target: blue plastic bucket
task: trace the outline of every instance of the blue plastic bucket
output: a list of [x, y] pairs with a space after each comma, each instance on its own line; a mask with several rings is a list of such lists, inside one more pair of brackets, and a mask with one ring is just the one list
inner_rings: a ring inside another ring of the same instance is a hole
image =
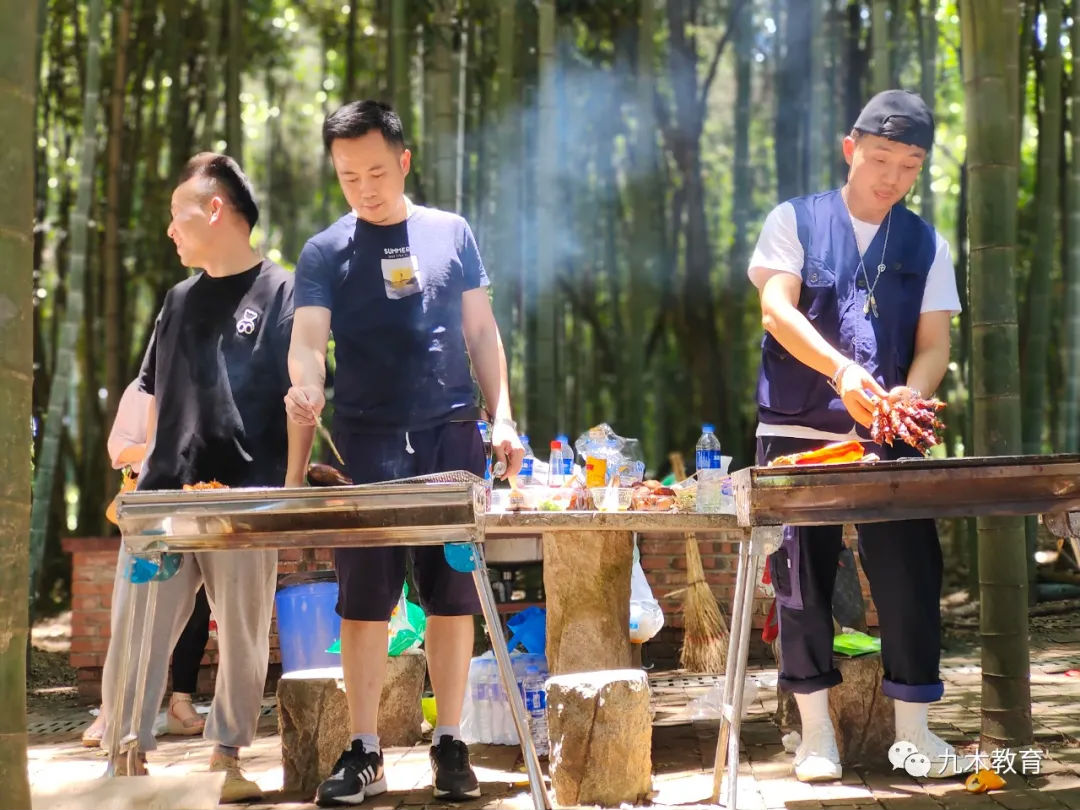
[[337, 581], [322, 581], [289, 585], [278, 590], [275, 597], [279, 643], [283, 673], [301, 670], [340, 666], [340, 654], [326, 652], [340, 637], [341, 620], [335, 611], [338, 594]]

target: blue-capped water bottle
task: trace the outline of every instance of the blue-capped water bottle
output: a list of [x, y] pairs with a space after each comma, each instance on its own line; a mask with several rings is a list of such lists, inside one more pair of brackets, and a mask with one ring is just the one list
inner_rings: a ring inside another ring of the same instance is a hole
[[696, 461], [697, 479], [696, 512], [713, 513], [721, 511], [722, 497], [722, 477], [721, 446], [712, 424], [707, 423], [702, 425], [702, 433], [696, 445]]
[[529, 666], [521, 685], [527, 714], [530, 732], [535, 749], [538, 756], [548, 755], [548, 730], [546, 714], [546, 695], [544, 681], [537, 666]]
[[528, 435], [522, 435], [519, 437], [525, 452], [522, 461], [520, 471], [518, 477], [518, 483], [522, 486], [530, 486], [533, 482], [533, 468], [535, 457], [532, 449], [529, 443], [529, 439]]
[[575, 450], [568, 437], [561, 433], [557, 438], [561, 446], [562, 452], [562, 465], [561, 474], [564, 482], [569, 483], [573, 478], [575, 455]]

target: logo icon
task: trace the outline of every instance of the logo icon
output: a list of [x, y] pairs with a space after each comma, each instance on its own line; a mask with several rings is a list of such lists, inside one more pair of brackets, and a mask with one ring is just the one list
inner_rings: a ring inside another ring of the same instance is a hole
[[237, 321], [236, 330], [239, 335], [252, 335], [255, 330], [255, 320], [259, 317], [259, 313], [249, 308], [245, 308], [242, 317]]

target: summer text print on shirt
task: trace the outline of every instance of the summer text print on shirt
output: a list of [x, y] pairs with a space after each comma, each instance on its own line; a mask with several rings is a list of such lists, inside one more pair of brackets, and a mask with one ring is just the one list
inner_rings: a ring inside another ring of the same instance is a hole
[[[795, 211], [790, 202], [784, 202], [777, 206], [767, 215], [748, 268], [748, 276], [757, 289], [761, 289], [769, 278], [779, 271], [801, 276], [804, 262], [804, 251], [799, 239]], [[945, 311], [957, 315], [961, 308], [948, 241], [935, 231], [936, 245], [935, 256], [928, 274], [920, 312]], [[832, 433], [798, 425], [771, 425], [758, 423], [756, 436], [776, 436], [825, 441], [840, 441], [860, 438], [853, 427], [851, 432], [846, 434]], [[859, 251], [863, 255], [882, 225], [857, 219], [850, 215]]]

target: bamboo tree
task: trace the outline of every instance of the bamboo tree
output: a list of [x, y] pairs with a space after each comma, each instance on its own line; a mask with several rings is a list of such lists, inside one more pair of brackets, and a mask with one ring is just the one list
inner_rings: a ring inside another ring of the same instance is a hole
[[[974, 450], [977, 455], [1013, 455], [1021, 448], [1018, 337], [1015, 296], [1002, 293], [1014, 289], [1018, 146], [1015, 127], [1015, 113], [1000, 115], [1003, 99], [1007, 110], [1016, 110], [1017, 0], [1001, 0], [999, 14], [985, 14], [976, 0], [961, 0], [963, 70], [967, 112], [967, 154], [970, 188], [969, 222], [974, 422]], [[979, 518], [978, 523], [982, 661], [982, 749], [1026, 744], [1032, 737], [1029, 674], [1026, 554], [1023, 543], [1023, 518]]]
[[425, 78], [425, 89], [428, 93], [428, 110], [425, 116], [425, 136], [430, 138], [430, 144], [425, 151], [424, 165], [431, 168], [425, 175], [427, 197], [437, 206], [449, 210], [454, 210], [456, 142], [455, 96], [454, 92], [456, 67], [453, 50], [455, 35], [453, 14], [456, 4], [451, 0], [435, 0], [430, 36], [431, 46], [430, 60]]
[[871, 54], [873, 92], [879, 92], [889, 88], [891, 83], [891, 50], [889, 40], [889, 30], [887, 16], [888, 0], [871, 0]]
[[1060, 146], [1062, 133], [1061, 80], [1062, 62], [1060, 44], [1062, 0], [1044, 0], [1046, 37], [1043, 53], [1042, 109], [1039, 129], [1038, 184], [1036, 196], [1037, 218], [1034, 260], [1029, 278], [1025, 351], [1022, 366], [1022, 416], [1024, 452], [1034, 454], [1042, 450], [1051, 307], [1050, 286], [1058, 225]]
[[559, 200], [553, 171], [558, 159], [558, 121], [556, 71], [556, 12], [554, 0], [537, 0], [538, 22], [537, 55], [539, 62], [538, 128], [536, 146], [536, 267], [537, 299], [536, 371], [535, 375], [537, 411], [530, 415], [530, 435], [541, 440], [540, 447], [555, 435], [560, 421], [559, 398], [556, 393], [559, 378], [557, 370], [557, 325], [556, 264], [555, 245], [557, 241], [554, 217]]
[[0, 696], [0, 791], [0, 809], [30, 807], [27, 759], [25, 680], [28, 624], [27, 549], [31, 436], [28, 417], [31, 411], [32, 365], [33, 218], [34, 208], [34, 129], [35, 117], [37, 4], [30, 2], [8, 2], [0, 4], [4, 23], [0, 31], [0, 118], [5, 122], [0, 137], [0, 173], [5, 179], [4, 203], [0, 205], [0, 303], [0, 369], [0, 456], [6, 460], [8, 473], [0, 484]]
[[342, 102], [347, 103], [354, 100], [354, 92], [357, 69], [356, 38], [357, 31], [359, 7], [360, 0], [349, 0], [347, 5], [348, 11], [346, 18], [344, 52], [345, 50], [344, 73], [342, 85]]
[[824, 159], [823, 139], [824, 131], [824, 114], [826, 107], [827, 90], [825, 86], [825, 58], [826, 48], [823, 41], [824, 29], [822, 0], [807, 0], [809, 23], [809, 68], [808, 83], [809, 97], [807, 105], [807, 137], [806, 141], [807, 159], [807, 190], [813, 192], [819, 188], [824, 180], [829, 162]]
[[107, 393], [107, 416], [110, 421], [115, 414], [125, 383], [124, 325], [126, 321], [122, 312], [123, 286], [120, 270], [119, 232], [120, 178], [123, 151], [124, 130], [124, 113], [127, 84], [127, 55], [131, 18], [132, 0], [123, 1], [116, 15], [115, 27], [113, 79], [109, 102], [109, 134], [106, 164], [106, 211], [104, 241], [104, 284], [105, 378]]
[[[937, 45], [938, 31], [936, 16], [939, 0], [927, 0], [924, 7], [922, 0], [915, 0], [915, 14], [918, 25], [918, 42], [920, 69], [920, 89], [922, 98], [933, 113], [935, 109]], [[932, 169], [933, 155], [932, 151], [925, 159], [920, 180], [920, 212], [923, 219], [932, 224], [934, 223], [934, 194], [932, 188]]]
[[1063, 334], [1065, 361], [1065, 391], [1062, 404], [1063, 436], [1063, 451], [1071, 453], [1080, 452], [1080, 16], [1074, 9], [1071, 34], [1070, 135], [1071, 150], [1067, 183], [1067, 222], [1066, 235], [1067, 249], [1065, 323]]
[[67, 305], [57, 344], [56, 362], [52, 380], [40, 456], [35, 462], [34, 492], [42, 494], [33, 501], [30, 538], [30, 576], [31, 594], [36, 595], [37, 578], [45, 545], [51, 501], [47, 494], [53, 492], [62, 428], [75, 361], [75, 352], [83, 316], [85, 275], [87, 262], [88, 216], [92, 200], [98, 135], [97, 128], [99, 111], [101, 0], [89, 0], [85, 42], [86, 56], [86, 93], [84, 98], [82, 145], [78, 161], [81, 171], [76, 202], [70, 221], [71, 245], [70, 265], [67, 277]]
[[227, 4], [228, 18], [228, 48], [226, 60], [226, 132], [227, 152], [243, 166], [243, 131], [240, 96], [242, 91], [241, 82], [241, 65], [243, 57], [243, 0], [225, 0]]
[[205, 13], [207, 24], [207, 37], [204, 75], [205, 93], [205, 105], [201, 145], [204, 152], [213, 150], [216, 142], [217, 128], [217, 120], [220, 104], [220, 59], [222, 11], [220, 0], [206, 0]]
[[410, 40], [408, 22], [408, 0], [390, 0], [390, 74], [391, 94], [395, 108], [401, 119], [403, 128], [407, 138], [412, 138], [414, 121], [409, 70], [409, 54]]
[[521, 338], [514, 322], [514, 303], [519, 293], [521, 268], [518, 238], [516, 234], [519, 208], [517, 199], [519, 186], [517, 123], [518, 119], [517, 94], [514, 71], [516, 2], [499, 3], [497, 23], [497, 46], [494, 75], [495, 84], [494, 125], [495, 134], [494, 151], [489, 166], [490, 207], [487, 219], [494, 224], [485, 240], [491, 247], [490, 254], [495, 275], [494, 308], [508, 357], [514, 356], [513, 345]]

